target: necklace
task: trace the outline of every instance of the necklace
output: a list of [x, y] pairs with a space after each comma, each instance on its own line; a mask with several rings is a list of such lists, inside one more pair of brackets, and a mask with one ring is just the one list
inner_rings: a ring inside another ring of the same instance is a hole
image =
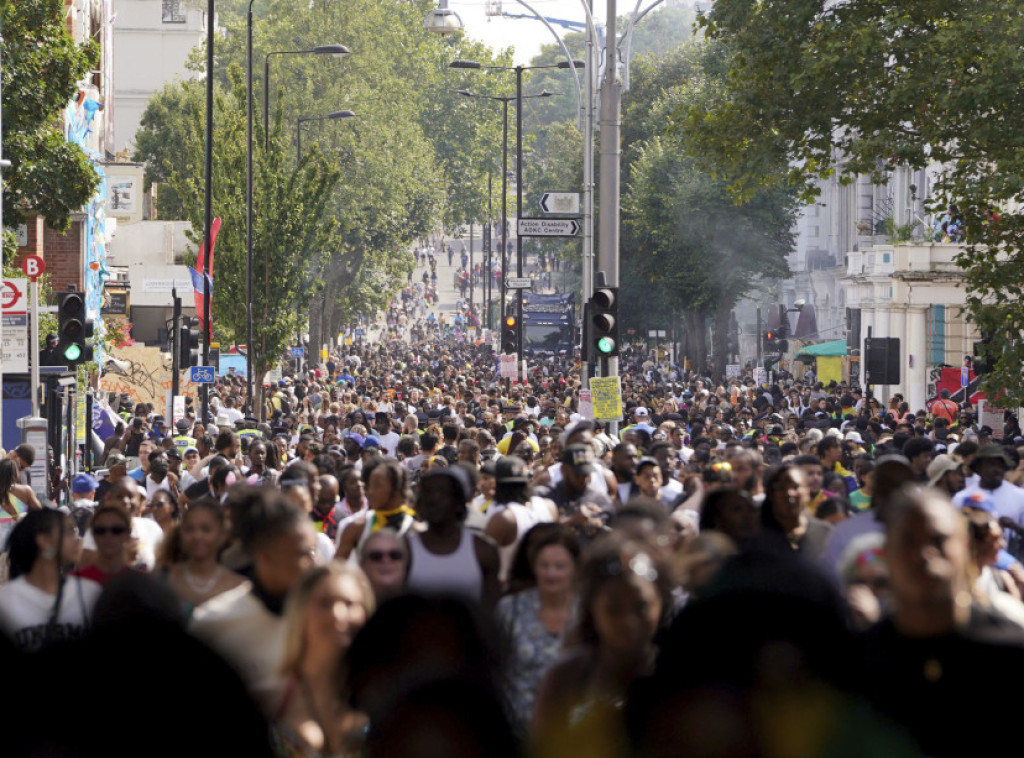
[[198, 582], [186, 565], [184, 568], [184, 577], [186, 582], [191, 589], [198, 594], [203, 595], [207, 593], [215, 587], [220, 578], [222, 570], [219, 564], [210, 578], [204, 582]]

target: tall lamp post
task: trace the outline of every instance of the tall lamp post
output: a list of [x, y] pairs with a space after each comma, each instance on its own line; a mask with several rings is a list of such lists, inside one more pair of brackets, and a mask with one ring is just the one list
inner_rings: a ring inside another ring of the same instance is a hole
[[[523, 261], [522, 238], [518, 232], [519, 221], [522, 217], [522, 197], [523, 193], [522, 172], [522, 101], [524, 97], [522, 91], [522, 79], [524, 71], [538, 69], [567, 69], [584, 68], [583, 61], [564, 60], [555, 64], [539, 66], [485, 66], [474, 60], [456, 60], [449, 64], [449, 68], [477, 70], [481, 69], [511, 71], [516, 72], [516, 128], [517, 152], [516, 171], [517, 193], [517, 277], [523, 277]], [[520, 331], [520, 337], [517, 341], [518, 351], [517, 360], [521, 363], [523, 358], [522, 319], [522, 296], [517, 298], [517, 321]], [[503, 203], [503, 256], [507, 249], [504, 201]], [[505, 272], [503, 266], [503, 287], [502, 300], [504, 313], [504, 286]], [[507, 123], [507, 104], [506, 106], [506, 125]]]
[[[301, 163], [302, 141], [301, 142], [302, 128], [303, 124], [313, 122], [317, 122], [329, 120], [340, 120], [355, 117], [356, 115], [352, 110], [338, 110], [326, 115], [311, 117], [301, 117], [296, 119], [296, 164]], [[301, 366], [302, 360], [300, 356], [296, 361], [301, 375]], [[302, 346], [301, 332], [298, 336], [298, 345]]]
[[[507, 247], [507, 190], [508, 168], [508, 107], [510, 103], [521, 99], [544, 98], [550, 97], [554, 94], [546, 90], [532, 95], [498, 96], [472, 93], [468, 88], [453, 91], [465, 97], [490, 100], [503, 103], [503, 135], [502, 158], [502, 236], [501, 259], [502, 263], [501, 316], [505, 317], [505, 282], [507, 275], [508, 252]], [[489, 249], [488, 254], [488, 292], [490, 288], [491, 263]], [[455, 65], [464, 61], [456, 61], [449, 65], [453, 68], [463, 68]], [[488, 304], [488, 326], [490, 327], [491, 312]], [[522, 275], [520, 262], [518, 276]]]
[[[246, 33], [247, 75], [246, 98], [247, 122], [247, 146], [246, 161], [247, 167], [246, 190], [246, 242], [247, 264], [247, 302], [246, 309], [247, 343], [246, 354], [248, 409], [250, 414], [255, 414], [254, 375], [252, 356], [254, 342], [253, 325], [253, 301], [254, 297], [253, 276], [253, 90], [253, 17], [252, 8], [254, 0], [248, 2]], [[269, 147], [268, 124], [269, 80], [269, 60], [271, 55], [300, 54], [313, 54], [332, 55], [343, 58], [350, 52], [344, 45], [326, 45], [303, 51], [278, 51], [267, 55], [264, 64], [264, 116], [265, 150]]]

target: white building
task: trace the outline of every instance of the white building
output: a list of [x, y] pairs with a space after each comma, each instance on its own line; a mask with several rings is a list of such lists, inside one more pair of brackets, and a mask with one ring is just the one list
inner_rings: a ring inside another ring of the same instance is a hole
[[206, 26], [204, 5], [186, 0], [113, 0], [114, 9], [113, 32], [113, 134], [109, 150], [122, 154], [127, 150], [129, 156], [134, 149], [136, 133], [143, 113], [152, 95], [168, 83], [195, 77], [195, 73], [187, 70], [185, 65], [190, 52], [202, 41]]
[[[897, 392], [901, 393], [914, 411], [924, 408], [929, 398], [929, 386], [934, 384], [936, 370], [942, 366], [961, 367], [965, 356], [973, 353], [973, 342], [979, 338], [972, 325], [967, 323], [963, 309], [966, 301], [963, 270], [954, 262], [962, 247], [954, 244], [907, 243], [894, 245], [876, 245], [848, 253], [846, 274], [842, 281], [848, 307], [858, 312], [862, 341], [870, 328], [872, 337], [891, 337], [900, 339], [900, 384], [878, 388], [880, 397], [887, 398]], [[859, 383], [865, 383], [862, 363]]]

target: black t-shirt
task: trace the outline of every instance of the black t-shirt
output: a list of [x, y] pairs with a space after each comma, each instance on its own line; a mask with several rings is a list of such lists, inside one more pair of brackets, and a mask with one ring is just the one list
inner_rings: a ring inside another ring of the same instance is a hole
[[205, 496], [211, 496], [209, 479], [208, 478], [196, 482], [186, 488], [183, 494], [191, 501], [199, 499]]
[[917, 742], [923, 754], [937, 758], [944, 756], [997, 755], [1002, 750], [1012, 750], [1009, 754], [1019, 754], [1021, 738], [1016, 729], [1020, 710], [1016, 690], [1024, 678], [1024, 631], [994, 610], [974, 606], [967, 627], [945, 636], [921, 639], [903, 637], [888, 618], [870, 629], [862, 637], [863, 664], [861, 668], [863, 690], [876, 709], [902, 726]]

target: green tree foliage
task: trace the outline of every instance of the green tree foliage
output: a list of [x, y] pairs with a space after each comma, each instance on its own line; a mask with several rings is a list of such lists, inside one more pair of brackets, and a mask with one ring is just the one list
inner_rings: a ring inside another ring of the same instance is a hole
[[[681, 108], [698, 104], [715, 88], [715, 83], [699, 65], [699, 51], [687, 46], [661, 58], [646, 58], [634, 69], [634, 86], [625, 102], [623, 122], [629, 124], [628, 160], [623, 201], [624, 223], [622, 246], [624, 303], [634, 305], [624, 315], [626, 322], [641, 328], [669, 326], [666, 318], [676, 313], [685, 325], [687, 357], [702, 364], [705, 354], [704, 324], [709, 317], [715, 320], [717, 372], [724, 372], [727, 352], [724, 345], [731, 308], [762, 278], [788, 276], [786, 257], [793, 245], [794, 194], [779, 188], [759, 191], [737, 205], [725, 185], [689, 154], [686, 133], [671, 128], [670, 114]], [[659, 314], [655, 323], [650, 320], [652, 312]]]
[[13, 165], [3, 173], [4, 224], [10, 227], [22, 223], [28, 213], [39, 212], [51, 228], [62, 230], [68, 227], [71, 215], [85, 204], [98, 186], [98, 177], [81, 148], [66, 142], [61, 129], [60, 114], [76, 91], [77, 84], [95, 66], [98, 59], [98, 46], [92, 41], [78, 47], [65, 29], [64, 3], [59, 0], [1, 0], [0, 5], [0, 22], [4, 39], [2, 74], [2, 94], [4, 155]]
[[[966, 273], [968, 314], [979, 328], [992, 334], [997, 371], [985, 378], [984, 387], [993, 392], [1007, 391], [1011, 406], [1024, 403], [1024, 339], [1024, 306], [1022, 302], [1024, 217], [1019, 204], [1024, 174], [1024, 140], [1018, 122], [1024, 99], [1024, 15], [1012, 0], [978, 0], [968, 3], [939, 0], [828, 3], [823, 0], [718, 0], [703, 23], [706, 34], [728, 47], [725, 84], [704, 104], [679, 110], [679, 124], [690, 133], [693, 153], [709, 157], [740, 196], [787, 181], [812, 197], [814, 178], [840, 172], [846, 178], [865, 173], [879, 179], [892, 165], [938, 166], [939, 180], [933, 194], [934, 207], [955, 202], [963, 213], [969, 246], [959, 260]], [[790, 160], [789, 176], [782, 177], [769, 169]]]
[[[320, 251], [329, 249], [338, 225], [328, 209], [341, 171], [328, 162], [314, 144], [296, 165], [289, 134], [281, 134], [279, 119], [271, 134], [269, 150], [259, 150], [254, 179], [254, 299], [255, 343], [252, 347], [255, 374], [260, 378], [277, 360], [296, 333], [323, 269]], [[223, 220], [215, 249], [212, 302], [214, 339], [226, 343], [246, 343], [247, 261], [245, 238], [245, 184], [246, 136], [243, 76], [236, 66], [230, 73], [231, 90], [215, 92], [214, 213]], [[192, 226], [190, 237], [198, 249], [203, 237], [204, 224], [205, 86], [200, 82], [188, 82], [171, 86], [157, 111], [163, 118], [157, 118], [148, 110], [138, 136], [139, 151], [172, 194]], [[173, 158], [167, 146], [174, 145]]]
[[[486, 193], [486, 154], [494, 146], [495, 122], [467, 115], [449, 89], [465, 86], [447, 64], [456, 58], [468, 58], [491, 64], [494, 56], [483, 46], [464, 39], [445, 40], [423, 31], [423, 18], [434, 5], [426, 0], [351, 0], [297, 5], [291, 0], [268, 0], [254, 3], [254, 87], [256, 122], [261, 120], [261, 100], [269, 93], [272, 133], [279, 134], [294, 164], [296, 121], [348, 108], [357, 114], [355, 119], [306, 123], [303, 127], [303, 156], [318, 150], [339, 172], [325, 209], [335, 226], [329, 245], [302, 251], [318, 274], [307, 287], [311, 342], [318, 346], [358, 312], [370, 313], [388, 301], [411, 269], [409, 247], [418, 236], [473, 216], [480, 218]], [[138, 137], [138, 159], [147, 161], [148, 177], [173, 185], [160, 191], [161, 213], [192, 217], [200, 197], [181, 191], [181, 179], [192, 174], [178, 147], [178, 120], [202, 123], [203, 105], [184, 95], [189, 85], [176, 85], [152, 100], [143, 122], [152, 134]], [[233, 87], [227, 72], [245, 72], [245, 1], [225, 0], [217, 5], [228, 34], [217, 42], [215, 77], [220, 88]], [[325, 55], [272, 56], [269, 83], [263, 81], [263, 64], [267, 52], [306, 50], [326, 44], [345, 44], [353, 53], [342, 61]], [[220, 193], [244, 192], [244, 166], [224, 177], [225, 186], [214, 190], [215, 212], [220, 216]], [[244, 99], [234, 100], [244, 127]], [[282, 171], [290, 167], [287, 151], [280, 158]], [[202, 56], [196, 55], [194, 67], [203, 70]], [[264, 160], [258, 144], [256, 165]], [[257, 205], [270, 208], [267, 198]], [[262, 235], [255, 245], [259, 256]]]

